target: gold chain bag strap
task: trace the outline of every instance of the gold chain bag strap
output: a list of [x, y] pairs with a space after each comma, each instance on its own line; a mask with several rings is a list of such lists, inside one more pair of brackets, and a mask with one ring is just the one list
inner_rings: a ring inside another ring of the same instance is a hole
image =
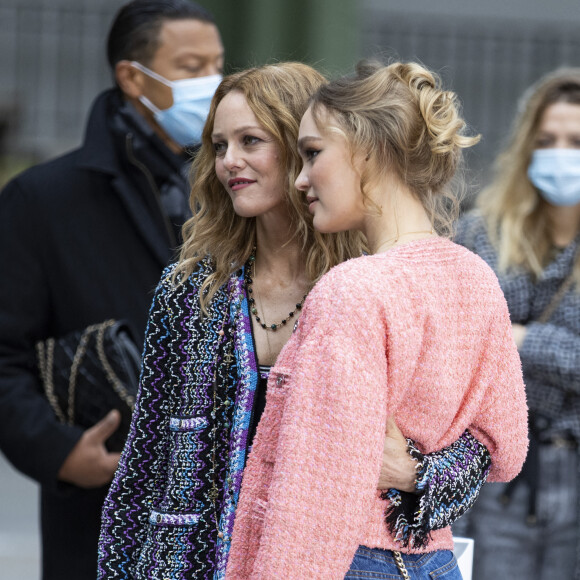
[[401, 553], [398, 551], [393, 550], [392, 552], [394, 556], [395, 562], [400, 573], [402, 577], [406, 580], [410, 580], [410, 577], [403, 560]]
[[109, 320], [89, 326], [83, 330], [68, 334], [61, 338], [49, 338], [36, 344], [38, 367], [44, 394], [59, 421], [71, 425], [77, 425], [87, 429], [104, 417], [111, 409], [116, 408], [121, 412], [121, 425], [106, 443], [110, 450], [121, 450], [129, 428], [131, 415], [135, 402], [140, 366], [140, 354], [131, 336], [128, 326], [120, 321]]

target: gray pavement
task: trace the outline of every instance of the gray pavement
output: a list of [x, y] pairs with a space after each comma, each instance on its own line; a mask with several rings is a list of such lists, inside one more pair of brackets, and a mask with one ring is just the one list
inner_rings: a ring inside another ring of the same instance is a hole
[[0, 580], [40, 580], [40, 552], [38, 512], [38, 485], [31, 480], [18, 473], [6, 460], [0, 452]]

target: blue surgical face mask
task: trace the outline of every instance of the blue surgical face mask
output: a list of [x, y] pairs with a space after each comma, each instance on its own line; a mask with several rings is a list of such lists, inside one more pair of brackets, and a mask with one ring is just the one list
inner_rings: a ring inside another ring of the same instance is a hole
[[534, 150], [528, 170], [528, 176], [534, 186], [539, 190], [540, 194], [546, 201], [555, 206], [572, 206], [580, 203], [580, 149], [570, 149], [551, 148]]
[[173, 105], [167, 109], [162, 110], [157, 107], [144, 95], [139, 98], [140, 102], [152, 112], [156, 121], [171, 138], [182, 147], [190, 146], [200, 142], [203, 128], [209, 112], [211, 100], [223, 77], [219, 74], [208, 76], [174, 81], [170, 81], [134, 60], [131, 64], [140, 71], [171, 88], [173, 100]]

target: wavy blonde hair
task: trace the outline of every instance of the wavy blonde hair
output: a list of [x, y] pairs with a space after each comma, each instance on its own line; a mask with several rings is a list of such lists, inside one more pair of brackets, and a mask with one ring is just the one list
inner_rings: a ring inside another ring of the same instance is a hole
[[[507, 147], [497, 158], [494, 178], [491, 184], [480, 193], [477, 202], [477, 206], [486, 220], [490, 237], [498, 251], [498, 267], [502, 271], [512, 267], [520, 267], [538, 277], [551, 258], [551, 227], [545, 211], [546, 203], [540, 196], [528, 178], [527, 172], [536, 143], [537, 133], [544, 113], [550, 105], [562, 102], [580, 105], [580, 68], [562, 68], [543, 77], [525, 92], [522, 98]], [[580, 285], [580, 256], [574, 268], [575, 279]]]
[[[320, 88], [311, 100], [313, 116], [318, 124], [323, 128], [323, 115], [328, 112], [343, 131], [353, 155], [357, 152], [366, 152], [368, 161], [361, 175], [361, 189], [366, 202], [371, 202], [365, 189], [387, 169], [392, 170], [422, 203], [429, 215], [434, 228], [441, 235], [451, 235], [453, 223], [459, 212], [459, 194], [449, 185], [460, 165], [463, 149], [479, 142], [479, 136], [472, 137], [463, 135], [467, 123], [460, 117], [457, 96], [452, 92], [443, 90], [438, 76], [417, 63], [392, 63], [387, 66], [375, 61], [360, 61], [354, 75], [341, 78]], [[379, 208], [369, 203], [377, 213]]]
[[224, 78], [214, 95], [202, 136], [202, 143], [192, 168], [193, 185], [190, 200], [194, 216], [183, 225], [183, 243], [173, 280], [183, 280], [189, 276], [200, 261], [209, 256], [214, 270], [201, 285], [200, 300], [204, 312], [216, 290], [227, 282], [232, 273], [246, 263], [256, 242], [256, 219], [239, 217], [235, 212], [229, 196], [217, 178], [215, 170], [215, 154], [212, 138], [216, 110], [223, 98], [232, 91], [242, 93], [261, 126], [273, 137], [279, 148], [280, 160], [286, 175], [285, 191], [288, 211], [295, 233], [301, 244], [307, 277], [312, 285], [332, 267], [351, 257], [359, 256], [365, 247], [359, 233], [321, 234], [315, 231], [302, 193], [296, 189], [294, 183], [301, 169], [301, 161], [296, 146], [301, 118], [306, 110], [309, 98], [327, 80], [310, 66], [295, 62], [288, 62], [262, 66], [233, 74]]

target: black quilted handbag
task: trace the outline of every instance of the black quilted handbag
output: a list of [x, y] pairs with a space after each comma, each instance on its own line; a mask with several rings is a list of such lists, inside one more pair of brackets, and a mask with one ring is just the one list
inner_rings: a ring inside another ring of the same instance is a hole
[[140, 355], [126, 322], [109, 320], [102, 323], [91, 325], [83, 330], [70, 333], [61, 338], [49, 338], [36, 344], [39, 370], [44, 393], [58, 419], [64, 423], [85, 428], [91, 427], [114, 408], [120, 410], [122, 418], [120, 428], [105, 442], [110, 451], [121, 451], [128, 433], [138, 385], [140, 366]]

